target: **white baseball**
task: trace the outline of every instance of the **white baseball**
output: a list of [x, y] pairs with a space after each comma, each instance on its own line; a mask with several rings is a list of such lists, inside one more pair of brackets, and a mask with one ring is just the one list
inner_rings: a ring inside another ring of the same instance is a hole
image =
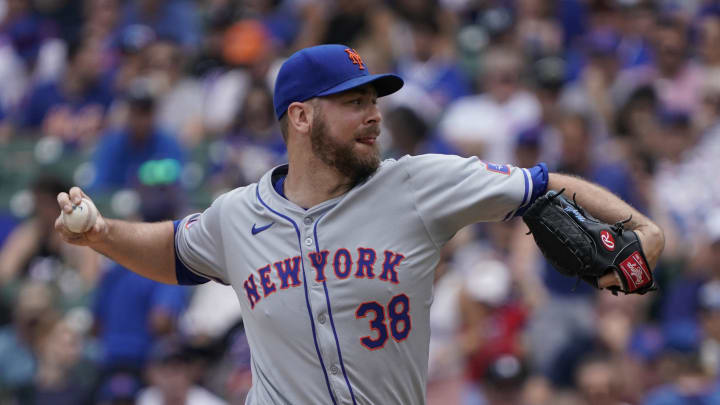
[[91, 201], [85, 198], [83, 198], [79, 204], [73, 206], [72, 212], [68, 214], [64, 211], [62, 211], [62, 221], [69, 230], [74, 233], [84, 233], [91, 229], [95, 224], [97, 217], [97, 209]]

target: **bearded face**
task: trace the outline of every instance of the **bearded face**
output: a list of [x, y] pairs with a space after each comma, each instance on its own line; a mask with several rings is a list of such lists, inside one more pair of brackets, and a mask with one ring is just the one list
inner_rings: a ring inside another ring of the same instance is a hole
[[316, 109], [313, 120], [313, 126], [310, 133], [310, 140], [313, 153], [325, 164], [336, 169], [340, 173], [350, 179], [352, 186], [359, 184], [375, 172], [380, 164], [380, 154], [376, 143], [369, 144], [361, 144], [357, 140], [369, 137], [377, 137], [379, 133], [379, 126], [374, 126], [355, 132], [352, 138], [345, 141], [336, 140], [330, 135], [327, 124], [320, 112]]

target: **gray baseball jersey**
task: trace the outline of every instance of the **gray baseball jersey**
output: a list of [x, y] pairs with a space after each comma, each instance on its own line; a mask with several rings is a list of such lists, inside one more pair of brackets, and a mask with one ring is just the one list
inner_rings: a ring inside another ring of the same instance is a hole
[[484, 163], [477, 159], [443, 155], [425, 155], [384, 161], [373, 176], [343, 195], [306, 210], [285, 199], [274, 186], [274, 180], [288, 171], [284, 165], [267, 172], [258, 183], [236, 189], [217, 198], [203, 214], [194, 214], [174, 223], [178, 281], [185, 284], [214, 280], [233, 286], [239, 299], [251, 351], [253, 383], [247, 404], [423, 404], [425, 400], [429, 337], [429, 309], [432, 302], [433, 272], [439, 261], [441, 247], [465, 224], [508, 219], [524, 210], [547, 186], [547, 169], [543, 163], [530, 169]]

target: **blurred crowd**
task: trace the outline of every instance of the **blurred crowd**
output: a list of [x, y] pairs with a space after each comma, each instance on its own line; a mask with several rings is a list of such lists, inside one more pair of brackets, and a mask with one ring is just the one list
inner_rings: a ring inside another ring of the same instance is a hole
[[[78, 154], [86, 157], [74, 173], [45, 172], [23, 185], [27, 198], [0, 213], [0, 404], [242, 404], [251, 382], [251, 359], [233, 289], [212, 282], [193, 288], [159, 284], [140, 277], [87, 249], [62, 244], [52, 228], [59, 211], [54, 196], [76, 183], [94, 197], [112, 196], [105, 215], [148, 221], [175, 219], [207, 207], [211, 198], [194, 198], [202, 188], [211, 197], [257, 180], [263, 172], [285, 161], [285, 149], [272, 108], [273, 81], [282, 61], [295, 50], [321, 43], [343, 43], [356, 49], [373, 73], [396, 72], [406, 80], [404, 89], [379, 101], [384, 114], [381, 150], [386, 158], [425, 153], [450, 153], [528, 168], [542, 160], [553, 170], [576, 175], [604, 185], [664, 227], [667, 247], [655, 274], [660, 291], [642, 296], [613, 296], [560, 275], [543, 260], [520, 220], [464, 228], [445, 248], [436, 275], [428, 380], [429, 404], [498, 405], [645, 405], [720, 404], [720, 141], [720, 0], [0, 0], [0, 150], [25, 141], [57, 151], [55, 159]], [[24, 161], [20, 170], [35, 168], [38, 162]]]

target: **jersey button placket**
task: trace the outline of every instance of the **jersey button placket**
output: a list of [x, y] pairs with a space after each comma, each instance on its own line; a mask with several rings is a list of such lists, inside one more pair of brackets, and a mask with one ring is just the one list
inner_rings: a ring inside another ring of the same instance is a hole
[[[317, 282], [315, 277], [312, 277], [312, 288], [313, 292], [311, 295], [312, 306], [316, 314], [317, 325], [323, 327], [318, 329], [318, 343], [321, 347], [324, 359], [329, 365], [328, 370], [329, 374], [332, 375], [331, 382], [332, 389], [338, 399], [344, 397], [350, 398], [349, 394], [346, 390], [345, 384], [338, 362], [336, 343], [333, 336], [332, 330], [329, 328], [327, 310], [323, 288], [323, 283]], [[313, 235], [313, 218], [309, 216], [302, 219], [305, 236], [303, 243], [309, 251], [315, 251]], [[348, 402], [343, 399], [339, 402]], [[306, 264], [311, 266], [311, 262]]]

